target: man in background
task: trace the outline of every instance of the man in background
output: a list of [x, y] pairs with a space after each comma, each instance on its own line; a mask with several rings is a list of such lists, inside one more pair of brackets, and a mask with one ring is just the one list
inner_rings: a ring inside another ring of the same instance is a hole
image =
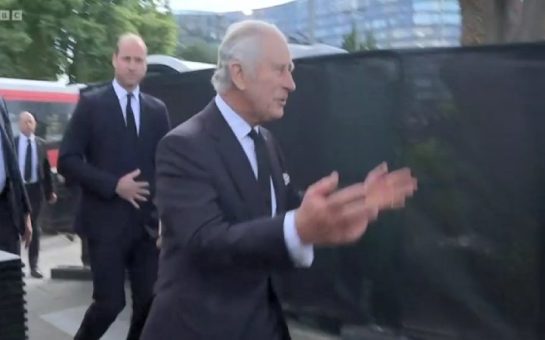
[[24, 111], [20, 113], [19, 122], [20, 135], [15, 138], [15, 146], [17, 150], [19, 166], [20, 171], [24, 181], [25, 187], [30, 203], [32, 211], [31, 216], [33, 231], [28, 253], [29, 257], [30, 275], [35, 278], [43, 278], [43, 275], [39, 269], [38, 265], [41, 229], [39, 225], [39, 219], [43, 201], [45, 197], [49, 204], [54, 204], [57, 199], [53, 184], [51, 173], [51, 169], [44, 140], [36, 136], [35, 133], [37, 124], [34, 116], [29, 111]]

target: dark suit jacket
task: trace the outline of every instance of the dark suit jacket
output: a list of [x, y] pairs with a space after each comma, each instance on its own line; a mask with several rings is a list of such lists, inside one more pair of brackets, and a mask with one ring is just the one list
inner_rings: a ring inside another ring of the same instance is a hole
[[[294, 268], [285, 244], [283, 230], [284, 212], [299, 206], [299, 198], [283, 178], [285, 171], [280, 150], [272, 135], [263, 129], [271, 160], [271, 170], [277, 201], [277, 215], [272, 218], [265, 214], [258, 184], [244, 151], [213, 101], [204, 110], [170, 132], [159, 144], [157, 156], [157, 203], [163, 227], [159, 275], [156, 287], [156, 296], [142, 336], [142, 340], [165, 340], [173, 338], [199, 340], [230, 339], [268, 340], [275, 338], [271, 327], [286, 331], [285, 323], [270, 279], [273, 270]], [[276, 338], [289, 338], [285, 332]]]
[[[54, 189], [53, 184], [51, 173], [51, 169], [49, 161], [45, 144], [45, 140], [35, 135], [35, 139], [37, 151], [38, 169], [38, 182], [44, 195], [46, 199], [50, 198], [52, 194]], [[15, 139], [15, 149], [17, 153], [19, 141], [19, 135]]]
[[0, 124], [1, 134], [4, 136], [2, 141], [6, 164], [6, 172], [8, 179], [9, 201], [14, 224], [20, 234], [24, 234], [25, 228], [25, 216], [31, 212], [30, 204], [26, 193], [21, 175], [13, 142], [13, 136], [8, 115], [8, 111], [4, 100], [0, 97]]
[[161, 100], [140, 92], [140, 124], [138, 145], [131, 145], [131, 140], [127, 130], [120, 104], [112, 85], [108, 85], [82, 94], [61, 143], [58, 167], [60, 173], [69, 180], [79, 184], [82, 190], [80, 205], [76, 218], [75, 228], [77, 232], [91, 238], [99, 238], [103, 240], [115, 240], [121, 238], [126, 227], [137, 219], [137, 223], [144, 226], [150, 234], [156, 233], [157, 220], [152, 201], [140, 204], [140, 210], [135, 209], [131, 204], [116, 194], [115, 190], [118, 180], [124, 175], [138, 168], [141, 170], [141, 175], [135, 179], [150, 182], [151, 198], [155, 191], [155, 153], [158, 142], [169, 131], [169, 121], [166, 107]]

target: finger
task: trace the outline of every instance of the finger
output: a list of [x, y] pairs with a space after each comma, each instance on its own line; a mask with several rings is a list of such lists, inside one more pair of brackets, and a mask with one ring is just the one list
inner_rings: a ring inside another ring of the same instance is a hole
[[351, 202], [358, 201], [362, 204], [365, 197], [365, 189], [363, 183], [356, 183], [349, 186], [339, 190], [330, 195], [327, 199], [327, 203], [331, 209], [338, 209], [342, 207], [342, 206]]
[[129, 200], [129, 202], [137, 209], [141, 208], [140, 207], [137, 202], [133, 199]]
[[402, 168], [397, 170], [393, 171], [388, 174], [388, 181], [393, 185], [402, 185], [406, 183], [412, 183], [415, 178], [413, 176], [412, 178], [411, 170], [408, 168]]
[[138, 194], [137, 194], [134, 196], [134, 200], [137, 200], [142, 202], [146, 202], [149, 200], [146, 197]]
[[[373, 206], [369, 206], [360, 201], [353, 201], [344, 205], [336, 211], [332, 212], [331, 220], [335, 221], [334, 226], [335, 230], [340, 233], [354, 232], [354, 228], [365, 228], [367, 223], [376, 219], [378, 215], [378, 209]], [[340, 238], [344, 239], [344, 236]]]
[[378, 209], [373, 207], [369, 208], [362, 204], [358, 203], [350, 203], [345, 206], [342, 212], [343, 228], [338, 231], [344, 233], [340, 238], [346, 242], [353, 242], [358, 240], [366, 231], [370, 222], [376, 220], [378, 213]]
[[391, 205], [391, 209], [399, 209], [404, 207], [405, 205], [406, 200], [405, 202], [405, 200], [401, 200], [397, 202], [395, 202]]
[[150, 195], [150, 191], [146, 189], [140, 189], [136, 191], [138, 192], [137, 193], [141, 195], [145, 195], [148, 196]]
[[135, 182], [139, 188], [145, 188], [149, 187], [149, 182], [142, 181], [138, 181], [136, 182]]
[[324, 177], [311, 185], [306, 191], [306, 195], [312, 195], [327, 196], [336, 190], [338, 185], [339, 177], [337, 172], [333, 171], [329, 176]]
[[362, 204], [358, 201], [355, 201], [344, 206], [342, 210], [343, 219], [348, 226], [355, 225], [360, 225], [366, 221], [373, 221], [377, 219], [379, 211], [377, 207], [372, 205]]
[[397, 187], [393, 188], [393, 190], [397, 191], [398, 195], [402, 195], [406, 197], [411, 197], [414, 193], [416, 191], [417, 183], [415, 179], [412, 179], [408, 181], [400, 184], [397, 184]]
[[133, 178], [133, 179], [138, 176], [139, 176], [141, 172], [140, 169], [135, 169], [135, 170], [131, 172], [128, 174], [127, 174], [129, 178]]
[[386, 162], [382, 162], [368, 173], [366, 177], [366, 180], [373, 181], [377, 178], [383, 176], [383, 175], [388, 173], [388, 166]]

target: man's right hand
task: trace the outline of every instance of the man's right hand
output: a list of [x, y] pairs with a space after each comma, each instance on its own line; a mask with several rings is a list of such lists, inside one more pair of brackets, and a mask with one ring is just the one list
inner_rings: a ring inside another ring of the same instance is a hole
[[29, 248], [29, 246], [32, 240], [33, 229], [31, 221], [31, 217], [30, 214], [26, 214], [24, 218], [24, 224], [25, 222], [24, 229], [24, 233], [22, 236], [22, 241], [24, 242], [25, 248]]
[[311, 185], [306, 192], [301, 205], [295, 212], [295, 223], [298, 234], [303, 244], [324, 245], [334, 245], [350, 243], [358, 240], [365, 232], [369, 223], [376, 219], [380, 211], [402, 207], [406, 199], [411, 196], [416, 189], [417, 184], [407, 168], [389, 172], [384, 162], [370, 172], [365, 181], [337, 190], [339, 178], [337, 173], [335, 172]]
[[117, 184], [116, 189], [116, 193], [121, 197], [131, 203], [135, 208], [140, 209], [138, 202], [145, 202], [149, 199], [146, 198], [150, 195], [149, 187], [149, 183], [144, 181], [135, 181], [135, 178], [140, 175], [141, 171], [137, 169], [120, 178]]

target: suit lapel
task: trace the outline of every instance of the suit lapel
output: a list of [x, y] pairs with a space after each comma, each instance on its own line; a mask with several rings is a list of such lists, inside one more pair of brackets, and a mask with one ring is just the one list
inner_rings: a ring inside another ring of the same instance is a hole
[[13, 141], [11, 138], [11, 134], [9, 133], [7, 129], [11, 127], [6, 127], [7, 124], [10, 124], [9, 119], [8, 112], [6, 107], [2, 99], [2, 103], [0, 103], [2, 112], [0, 112], [0, 128], [2, 135], [1, 135], [3, 139], [2, 142], [8, 144], [4, 147], [11, 150], [11, 148]]
[[139, 139], [140, 143], [146, 141], [150, 133], [150, 129], [153, 125], [151, 113], [148, 103], [144, 95], [141, 92], [139, 96], [140, 112], [139, 135]]
[[219, 111], [213, 100], [204, 110], [205, 119], [208, 125], [208, 131], [215, 140], [217, 149], [236, 188], [242, 198], [245, 202], [245, 206], [251, 207], [251, 212], [256, 216], [262, 213], [263, 208], [260, 202], [262, 201], [257, 182], [249, 161], [242, 147], [231, 129]]
[[114, 125], [112, 126], [116, 126], [121, 136], [125, 136], [126, 129], [125, 128], [126, 126], [121, 105], [112, 84], [107, 87], [105, 105], [106, 110], [103, 112], [107, 112], [111, 110], [115, 111], [111, 113], [111, 117], [109, 117]]
[[283, 190], [285, 186], [283, 180], [282, 174], [282, 170], [279, 162], [279, 158], [275, 144], [271, 136], [270, 132], [262, 128], [261, 131], [266, 131], [263, 135], [265, 139], [268, 152], [271, 169], [271, 173], [276, 199], [276, 213], [279, 214], [283, 213], [286, 209], [285, 195]]

